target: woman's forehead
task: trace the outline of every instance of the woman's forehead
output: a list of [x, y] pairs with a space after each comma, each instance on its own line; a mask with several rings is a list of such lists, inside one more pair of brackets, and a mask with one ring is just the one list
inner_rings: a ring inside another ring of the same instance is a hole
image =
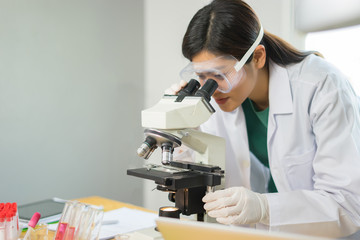
[[202, 51], [196, 55], [192, 58], [192, 62], [203, 62], [211, 60], [218, 57], [214, 54], [208, 51]]
[[231, 62], [236, 62], [237, 60], [236, 58], [230, 55], [216, 55], [210, 52], [206, 51], [202, 51], [193, 57], [191, 62], [194, 64], [209, 64], [213, 63], [214, 64], [219, 64], [224, 63], [222, 64], [227, 64]]

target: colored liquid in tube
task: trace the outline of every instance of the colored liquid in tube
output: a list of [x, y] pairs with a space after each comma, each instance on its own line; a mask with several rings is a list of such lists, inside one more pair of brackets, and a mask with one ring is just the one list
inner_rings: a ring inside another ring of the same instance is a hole
[[69, 224], [65, 223], [59, 223], [57, 233], [55, 237], [55, 240], [63, 240], [66, 232], [67, 226]]
[[65, 240], [72, 240], [74, 239], [75, 229], [77, 228], [70, 226], [68, 229]]

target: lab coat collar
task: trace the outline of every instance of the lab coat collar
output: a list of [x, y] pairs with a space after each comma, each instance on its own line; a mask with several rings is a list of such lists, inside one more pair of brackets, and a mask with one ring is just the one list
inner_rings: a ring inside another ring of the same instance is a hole
[[292, 95], [290, 86], [290, 82], [288, 72], [286, 68], [276, 64], [270, 60], [269, 63], [269, 113], [274, 115], [279, 114], [290, 114], [293, 112]]

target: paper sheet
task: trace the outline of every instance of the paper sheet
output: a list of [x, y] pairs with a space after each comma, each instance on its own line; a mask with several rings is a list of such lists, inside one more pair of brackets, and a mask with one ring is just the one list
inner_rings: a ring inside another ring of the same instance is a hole
[[139, 210], [132, 209], [126, 208], [121, 208], [111, 211], [105, 212], [103, 220], [104, 221], [118, 220], [118, 223], [114, 224], [106, 225], [102, 225], [100, 233], [100, 239], [105, 239], [112, 238], [118, 234], [122, 234], [138, 230], [145, 228], [154, 227], [156, 226], [155, 219], [157, 219], [158, 215], [154, 213], [150, 213]]
[[[120, 208], [115, 210], [104, 212], [103, 222], [109, 222], [117, 220], [117, 223], [113, 224], [102, 224], [99, 237], [100, 240], [108, 239], [113, 238], [118, 234], [122, 234], [131, 232], [142, 229], [156, 226], [155, 219], [157, 219], [158, 215], [154, 213], [150, 213], [138, 210], [126, 208]], [[48, 229], [56, 232], [57, 224], [50, 224]]]

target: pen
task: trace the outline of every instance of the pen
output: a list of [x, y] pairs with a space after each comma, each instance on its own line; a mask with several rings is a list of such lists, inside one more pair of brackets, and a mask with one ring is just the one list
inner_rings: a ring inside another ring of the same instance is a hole
[[120, 221], [116, 220], [103, 220], [102, 223], [102, 225], [109, 225], [116, 224]]
[[68, 200], [63, 199], [55, 197], [54, 197], [51, 199], [55, 202], [62, 203], [66, 203]]
[[29, 240], [31, 239], [30, 236], [32, 232], [35, 232], [35, 227], [37, 224], [41, 216], [40, 213], [36, 212], [32, 217], [28, 224], [28, 229], [25, 236], [24, 236], [23, 240]]

